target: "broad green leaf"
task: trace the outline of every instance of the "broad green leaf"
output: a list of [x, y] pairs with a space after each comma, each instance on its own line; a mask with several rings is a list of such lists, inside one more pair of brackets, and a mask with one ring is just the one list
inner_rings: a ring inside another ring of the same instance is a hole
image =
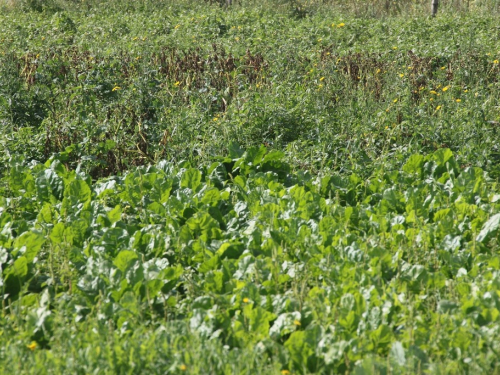
[[17, 250], [24, 246], [26, 249], [24, 255], [26, 258], [27, 262], [31, 263], [34, 259], [43, 245], [45, 241], [45, 236], [41, 232], [35, 231], [30, 231], [24, 233], [14, 240], [14, 246]]
[[111, 223], [113, 224], [120, 220], [121, 220], [122, 210], [121, 206], [120, 205], [116, 205], [115, 208], [110, 211], [109, 211], [107, 215]]
[[267, 335], [269, 331], [270, 321], [274, 320], [276, 317], [275, 315], [269, 312], [258, 306], [255, 307], [250, 304], [245, 306], [243, 312], [244, 316], [248, 319], [248, 330], [253, 333], [263, 338]]
[[89, 201], [91, 197], [91, 189], [85, 181], [80, 179], [77, 179], [70, 182], [70, 183], [65, 190], [64, 193], [65, 196], [77, 199], [81, 203]]
[[443, 148], [439, 149], [432, 155], [438, 166], [445, 166], [446, 162], [448, 162], [452, 157], [453, 159], [453, 154], [451, 150], [447, 148]]
[[21, 256], [10, 266], [7, 268], [5, 273], [8, 275], [11, 275], [20, 279], [22, 279], [27, 276], [28, 272], [28, 261], [26, 257], [22, 256]]
[[62, 222], [58, 222], [53, 228], [50, 234], [50, 238], [52, 242], [54, 245], [64, 243], [66, 240], [64, 233], [65, 231], [65, 226]]
[[420, 173], [422, 170], [423, 165], [425, 160], [424, 156], [417, 154], [412, 154], [408, 159], [404, 166], [402, 167], [403, 171], [409, 174]]
[[239, 158], [244, 154], [244, 150], [241, 149], [239, 144], [237, 142], [233, 141], [232, 140], [229, 144], [228, 149], [230, 158], [235, 159]]
[[196, 169], [192, 168], [184, 172], [181, 179], [181, 187], [185, 187], [189, 188], [193, 191], [196, 191], [201, 182], [201, 180], [202, 176], [200, 171]]
[[118, 254], [114, 260], [113, 263], [120, 271], [125, 272], [130, 265], [137, 259], [138, 259], [138, 255], [133, 251], [129, 250], [123, 250], [118, 253]]
[[486, 241], [496, 234], [500, 225], [500, 213], [492, 216], [483, 226], [480, 232], [476, 238], [476, 241], [481, 242], [481, 243]]

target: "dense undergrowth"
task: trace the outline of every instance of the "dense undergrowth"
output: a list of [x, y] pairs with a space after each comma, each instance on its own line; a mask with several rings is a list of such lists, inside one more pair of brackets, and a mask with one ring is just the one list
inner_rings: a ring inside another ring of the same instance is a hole
[[278, 14], [271, 7], [241, 4], [227, 9], [200, 3], [189, 5], [183, 3], [142, 2], [69, 7], [67, 11], [4, 13], [0, 23], [0, 119], [4, 133], [0, 143], [4, 155], [20, 152], [35, 160], [44, 161], [54, 153], [65, 153], [69, 167], [79, 165], [96, 178], [123, 172], [133, 166], [167, 160], [189, 160], [208, 161], [227, 152], [227, 145], [234, 140], [244, 147], [263, 144], [286, 151], [291, 164], [311, 170], [353, 171], [369, 174], [373, 167], [395, 157], [401, 159], [417, 151], [431, 152], [442, 147], [453, 149], [460, 161], [486, 168], [495, 176], [498, 172], [498, 94], [499, 52], [497, 17], [480, 13], [467, 13], [450, 17], [449, 12], [435, 19], [423, 17], [356, 18], [323, 8], [299, 17], [286, 6]]
[[499, 111], [500, 31], [496, 9], [491, 4], [446, 2], [437, 18], [428, 19], [420, 2], [341, 3], [284, 1], [238, 2], [227, 8], [218, 2], [148, 1], [75, 2], [25, 0], [0, 6], [0, 257], [2, 304], [0, 331], [0, 370], [4, 373], [71, 373], [348, 374], [500, 373], [499, 188]]

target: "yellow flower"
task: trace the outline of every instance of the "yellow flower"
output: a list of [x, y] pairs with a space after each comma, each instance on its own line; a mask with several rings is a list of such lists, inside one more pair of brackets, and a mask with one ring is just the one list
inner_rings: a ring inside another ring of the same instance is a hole
[[281, 370], [281, 374], [284, 375], [290, 375], [290, 371], [285, 369], [283, 370]]
[[180, 81], [176, 81], [174, 84], [175, 87], [176, 85], [176, 87], [180, 85]]
[[336, 26], [339, 28], [346, 26], [345, 25], [345, 23], [341, 23]]
[[377, 69], [376, 74], [378, 74], [382, 71], [380, 69]]
[[133, 40], [134, 41], [138, 40], [138, 37], [134, 37]]
[[397, 98], [393, 100], [393, 103], [397, 103], [398, 99]]
[[185, 371], [187, 370], [187, 366], [185, 364], [181, 364], [179, 367], [179, 368], [181, 371]]
[[456, 99], [456, 102], [459, 103], [461, 102], [461, 99]]
[[235, 41], [239, 41], [241, 39], [239, 37], [235, 37]]
[[449, 88], [449, 86], [445, 86], [442, 90], [444, 92], [446, 92]]
[[441, 109], [441, 105], [439, 105], [436, 107], [436, 111]]
[[320, 38], [316, 41], [319, 42], [323, 41], [322, 40], [322, 38]]
[[431, 97], [429, 100], [432, 101], [435, 99]]
[[243, 297], [243, 302], [246, 303], [248, 303], [250, 301], [249, 298], [245, 297], [244, 299]]
[[499, 64], [499, 60], [494, 60], [493, 63], [495, 64]]
[[32, 351], [34, 351], [36, 349], [37, 345], [38, 344], [34, 341], [32, 341], [31, 344], [27, 345], [27, 348], [31, 350]]
[[179, 29], [181, 25], [179, 24], [178, 24], [173, 28], [175, 29]]
[[332, 22], [331, 27], [335, 27], [335, 24], [333, 23]]
[[301, 322], [298, 320], [294, 320], [294, 325], [299, 326], [301, 326]]
[[392, 47], [393, 50], [397, 50], [399, 48], [395, 46]]
[[444, 66], [439, 69], [444, 70], [446, 69], [446, 66]]
[[322, 77], [321, 76], [320, 81], [322, 81], [326, 78], [324, 77]]
[[404, 77], [404, 73], [402, 73], [398, 75], [400, 76], [398, 77], [403, 78]]
[[323, 84], [319, 84], [318, 87], [318, 89], [321, 89], [323, 86]]
[[213, 120], [215, 122], [216, 122], [220, 119], [218, 117], [214, 117]]
[[121, 89], [121, 87], [117, 86], [115, 86], [112, 90], [113, 92]]
[[464, 93], [467, 93], [468, 91], [468, 89], [466, 89], [465, 88]]

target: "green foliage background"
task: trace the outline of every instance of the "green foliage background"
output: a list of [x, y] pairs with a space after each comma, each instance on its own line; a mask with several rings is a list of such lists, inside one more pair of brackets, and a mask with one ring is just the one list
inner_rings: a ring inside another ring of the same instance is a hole
[[242, 1], [227, 7], [217, 2], [151, 1], [72, 2], [27, 0], [0, 6], [0, 285], [2, 292], [0, 335], [0, 368], [3, 373], [264, 373], [370, 374], [375, 373], [498, 373], [500, 318], [498, 230], [500, 225], [498, 178], [500, 37], [495, 2], [444, 2], [437, 19], [428, 18], [426, 4], [418, 2], [354, 2]]

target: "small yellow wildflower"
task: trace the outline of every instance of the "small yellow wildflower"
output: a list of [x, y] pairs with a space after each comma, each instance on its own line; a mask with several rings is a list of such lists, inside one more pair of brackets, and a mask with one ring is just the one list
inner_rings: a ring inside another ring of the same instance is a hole
[[281, 374], [284, 375], [290, 375], [290, 371], [285, 369], [283, 370], [281, 370]]
[[235, 41], [239, 41], [241, 39], [239, 37], [235, 37]]
[[436, 107], [436, 111], [441, 109], [442, 108], [441, 105], [439, 105]]
[[404, 77], [404, 73], [402, 73], [398, 75], [400, 76], [398, 77], [403, 78]]
[[467, 93], [468, 91], [468, 89], [466, 89], [465, 88], [464, 93]]
[[179, 368], [181, 371], [185, 371], [187, 370], [187, 366], [184, 364], [183, 364], [179, 366]]
[[437, 93], [435, 90], [431, 90], [430, 93], [434, 95], [438, 94]]
[[320, 38], [316, 41], [319, 42], [323, 41], [322, 40], [322, 38]]
[[138, 40], [138, 37], [134, 37], [133, 40], [134, 41]]
[[34, 341], [32, 341], [31, 344], [27, 345], [27, 348], [31, 350], [32, 351], [34, 351], [36, 349], [37, 345], [38, 344]]
[[392, 47], [393, 50], [397, 50], [399, 48], [395, 46]]
[[435, 99], [431, 97], [429, 100], [432, 101]]
[[382, 71], [380, 69], [377, 69], [376, 74], [378, 74]]
[[449, 89], [449, 86], [444, 86], [446, 87], [443, 87], [442, 91], [445, 92]]
[[323, 84], [319, 84], [318, 87], [318, 89], [321, 89], [323, 86]]
[[42, 37], [42, 40], [45, 40], [45, 37]]
[[332, 22], [331, 27], [335, 27], [335, 23], [333, 23]]
[[444, 66], [439, 69], [444, 70], [446, 69], [446, 66]]
[[389, 128], [389, 126], [385, 126], [385, 130], [388, 130]]
[[173, 28], [175, 29], [179, 29], [181, 25], [179, 24], [178, 24]]
[[180, 85], [180, 81], [176, 81], [174, 84], [174, 86], [178, 87]]
[[339, 28], [346, 26], [345, 25], [345, 23], [341, 23], [336, 26]]
[[398, 99], [399, 98], [397, 98], [393, 100], [393, 103], [397, 103]]
[[250, 301], [249, 298], [245, 297], [244, 299], [243, 297], [243, 302], [246, 303], [248, 303]]
[[499, 60], [494, 60], [493, 63], [495, 64], [499, 64]]
[[299, 326], [301, 326], [301, 322], [298, 320], [294, 320], [294, 325]]
[[326, 78], [324, 77], [322, 77], [321, 76], [320, 81], [322, 81]]
[[112, 90], [113, 92], [121, 89], [121, 87], [117, 86], [115, 86]]
[[457, 98], [459, 99], [456, 99], [456, 102], [459, 103], [461, 102], [461, 99]]
[[216, 122], [220, 119], [218, 117], [214, 117], [213, 120], [215, 122]]

